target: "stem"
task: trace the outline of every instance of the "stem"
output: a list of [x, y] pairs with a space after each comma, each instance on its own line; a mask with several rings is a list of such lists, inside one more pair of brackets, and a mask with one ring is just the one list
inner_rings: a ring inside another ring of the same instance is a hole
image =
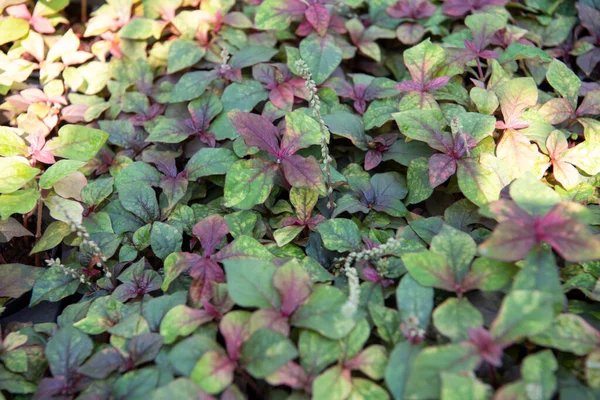
[[[36, 237], [36, 245], [38, 242], [42, 236], [42, 225], [43, 203], [41, 199], [41, 197], [37, 202], [37, 216]], [[35, 259], [36, 267], [40, 267], [41, 266], [39, 253], [35, 253]]]
[[81, 22], [83, 23], [87, 22], [87, 0], [81, 0]]
[[480, 60], [481, 59], [477, 58], [477, 66], [479, 75], [479, 79], [483, 81], [484, 79], [484, 77]]

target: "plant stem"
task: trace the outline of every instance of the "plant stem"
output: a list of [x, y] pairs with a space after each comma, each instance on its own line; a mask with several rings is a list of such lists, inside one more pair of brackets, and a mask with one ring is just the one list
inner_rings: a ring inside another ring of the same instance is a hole
[[[43, 203], [41, 197], [37, 202], [37, 215], [36, 238], [36, 245], [42, 236], [42, 225]], [[35, 259], [36, 267], [40, 267], [41, 265], [40, 259], [40, 255], [41, 254], [37, 253], [35, 255]]]

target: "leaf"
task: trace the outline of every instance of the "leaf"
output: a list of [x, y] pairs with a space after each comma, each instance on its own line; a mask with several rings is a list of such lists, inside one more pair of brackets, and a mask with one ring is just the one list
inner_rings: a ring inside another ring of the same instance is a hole
[[160, 211], [154, 190], [146, 184], [139, 182], [141, 183], [127, 185], [119, 188], [119, 200], [123, 208], [137, 216], [145, 222], [150, 222], [158, 219], [160, 215]]
[[312, 74], [313, 79], [317, 85], [322, 84], [335, 70], [342, 60], [342, 52], [328, 36], [322, 37], [313, 33], [301, 41], [299, 46], [301, 58], [305, 61]]
[[28, 147], [25, 141], [21, 137], [18, 130], [14, 128], [4, 127], [0, 127], [0, 156], [6, 156], [4, 157], [15, 156], [23, 156], [27, 155], [28, 151]]
[[461, 282], [467, 273], [472, 260], [475, 256], [477, 249], [477, 245], [470, 235], [455, 229], [445, 224], [438, 234], [432, 239], [430, 250], [444, 257], [447, 264], [450, 269], [454, 274], [454, 278], [457, 282]]
[[172, 74], [194, 65], [203, 57], [206, 52], [204, 48], [197, 45], [194, 41], [181, 38], [173, 41], [169, 47], [168, 54], [168, 64], [167, 73]]
[[120, 37], [127, 39], [142, 40], [150, 38], [151, 36], [155, 36], [157, 39], [160, 35], [160, 31], [156, 32], [160, 22], [149, 19], [141, 17], [137, 17], [132, 19], [121, 29], [119, 33]]
[[309, 274], [298, 262], [290, 261], [276, 270], [273, 276], [273, 285], [278, 292], [281, 298], [281, 313], [285, 316], [291, 316], [301, 304], [308, 299], [312, 291], [312, 282]]
[[253, 159], [249, 160], [241, 160], [234, 163], [227, 173], [225, 180], [225, 186], [224, 193], [226, 206], [242, 209], [251, 209], [254, 205], [262, 203], [266, 200], [270, 193], [274, 184], [276, 170], [272, 163], [259, 159]]
[[242, 112], [230, 112], [229, 117], [237, 130], [243, 138], [245, 143], [249, 147], [255, 146], [272, 156], [276, 157], [280, 157], [280, 151], [278, 142], [279, 130], [267, 119], [261, 115]]
[[24, 190], [18, 190], [8, 194], [4, 194], [0, 195], [0, 219], [6, 219], [16, 213], [21, 214], [25, 214], [31, 211], [36, 206], [37, 202], [40, 197], [40, 193], [34, 189], [28, 189]]
[[70, 274], [66, 274], [58, 267], [51, 267], [45, 271], [43, 275], [35, 282], [29, 306], [31, 307], [43, 301], [55, 302], [60, 300], [75, 293], [80, 284], [79, 279], [73, 278]]
[[141, 400], [146, 399], [153, 389], [157, 386], [159, 379], [159, 372], [157, 368], [144, 368], [142, 369], [130, 371], [120, 376], [113, 385], [113, 395], [115, 400]]
[[188, 179], [195, 180], [203, 176], [224, 175], [238, 159], [234, 152], [225, 148], [202, 148], [191, 157], [186, 166], [186, 169], [188, 173]]
[[288, 28], [291, 20], [291, 14], [286, 11], [286, 7], [295, 3], [289, 0], [285, 1], [277, 0], [266, 0], [257, 8], [255, 19], [255, 27], [262, 30], [279, 30]]
[[45, 349], [45, 355], [48, 360], [50, 369], [54, 377], [64, 377], [68, 379], [72, 378], [76, 372], [77, 368], [91, 355], [93, 348], [93, 342], [87, 335], [72, 327], [66, 327], [61, 329], [49, 339]]
[[431, 313], [433, 309], [433, 289], [422, 286], [409, 275], [405, 275], [401, 280], [396, 290], [396, 296], [398, 308], [401, 316], [401, 320], [411, 328], [418, 328], [425, 330], [429, 325]]
[[117, 370], [124, 365], [125, 360], [119, 351], [116, 348], [108, 346], [98, 351], [91, 356], [85, 364], [78, 368], [78, 372], [86, 376], [97, 379], [105, 379], [113, 372]]
[[217, 247], [229, 232], [229, 228], [224, 218], [219, 215], [213, 215], [205, 218], [193, 226], [192, 233], [200, 240], [205, 256], [212, 255]]
[[239, 110], [245, 112], [249, 112], [259, 103], [267, 99], [270, 93], [265, 89], [261, 83], [254, 80], [245, 80], [240, 83], [232, 83], [225, 89], [221, 98], [224, 112], [225, 111]]
[[10, 371], [4, 368], [4, 366], [0, 366], [0, 389], [12, 393], [19, 394], [23, 394], [34, 393], [38, 385], [28, 381], [22, 375], [10, 372]]
[[333, 366], [320, 375], [313, 381], [312, 388], [313, 396], [316, 398], [343, 399], [349, 398], [352, 391], [352, 385], [350, 371], [339, 366]]
[[169, 100], [170, 103], [174, 103], [192, 100], [201, 96], [205, 91], [207, 87], [215, 78], [215, 74], [211, 71], [196, 71], [192, 72], [189, 72], [183, 75], [180, 80], [176, 83], [171, 92]]
[[581, 82], [577, 75], [564, 64], [556, 59], [551, 62], [546, 74], [546, 78], [552, 87], [564, 98], [569, 101], [573, 109], [576, 109], [579, 90]]
[[230, 385], [233, 381], [235, 369], [235, 364], [229, 360], [229, 358], [216, 351], [207, 351], [200, 359], [193, 369], [190, 376], [191, 380], [197, 384], [205, 391], [210, 394], [218, 394]]
[[558, 368], [558, 364], [554, 356], [550, 350], [544, 350], [532, 355], [527, 356], [523, 361], [521, 371], [523, 379], [526, 385], [526, 389], [528, 393], [535, 391], [539, 398], [548, 400], [553, 398], [557, 388], [557, 380], [555, 375]]
[[457, 164], [458, 166], [457, 170], [458, 184], [461, 190], [468, 199], [478, 206], [482, 206], [492, 201], [497, 200], [504, 185], [497, 173], [492, 169], [488, 168], [475, 160], [471, 158], [458, 160]]
[[338, 111], [324, 116], [323, 119], [330, 131], [334, 134], [348, 139], [357, 147], [362, 150], [367, 150], [367, 140], [365, 131], [360, 118], [353, 114], [342, 111]]
[[276, 267], [268, 261], [256, 259], [247, 259], [245, 260], [227, 260], [223, 261], [228, 281], [228, 293], [235, 303], [244, 307], [271, 308], [278, 309], [280, 306], [279, 296], [272, 282]]
[[165, 315], [160, 325], [160, 333], [164, 338], [165, 344], [171, 344], [180, 336], [187, 336], [195, 331], [201, 325], [212, 320], [212, 316], [204, 310], [194, 309], [184, 305], [177, 305], [168, 311]]
[[416, 357], [410, 368], [410, 373], [405, 392], [406, 398], [439, 398], [441, 389], [441, 373], [445, 372], [454, 373], [469, 373], [481, 362], [475, 349], [469, 345], [465, 344], [451, 344], [448, 345], [429, 347], [421, 351]]
[[303, 328], [311, 329], [330, 339], [340, 339], [346, 336], [355, 326], [356, 320], [345, 316], [342, 310], [347, 298], [340, 290], [332, 286], [320, 285], [314, 285], [312, 293], [308, 300], [294, 313], [290, 321], [291, 325]]
[[17, 298], [31, 290], [35, 282], [43, 273], [45, 269], [21, 264], [4, 264], [0, 266], [0, 297], [5, 298]]
[[386, 367], [385, 376], [385, 382], [394, 399], [403, 399], [407, 382], [410, 372], [410, 367], [413, 365], [416, 358], [423, 347], [422, 345], [416, 345], [412, 344], [408, 341], [404, 341], [395, 346], [389, 357], [389, 361]]
[[53, 187], [55, 183], [68, 176], [83, 166], [85, 162], [73, 160], [59, 160], [45, 171], [40, 178], [39, 184], [42, 189], [48, 189]]
[[29, 23], [27, 20], [10, 16], [3, 18], [0, 22], [0, 30], [5, 33], [0, 40], [0, 46], [8, 43], [13, 42], [25, 36], [29, 31]]
[[181, 250], [182, 240], [182, 235], [179, 229], [167, 224], [160, 222], [153, 222], [150, 240], [151, 246], [154, 253], [159, 259], [165, 259], [170, 254]]
[[600, 333], [580, 316], [575, 314], [568, 314], [559, 314], [554, 320], [551, 326], [529, 338], [532, 342], [545, 347], [551, 347], [565, 352], [569, 352], [581, 356], [586, 355], [590, 353], [600, 346]]
[[468, 333], [468, 329], [483, 326], [483, 318], [479, 310], [472, 306], [470, 302], [466, 299], [449, 298], [443, 303], [437, 307], [433, 313], [433, 322], [435, 327], [444, 335], [448, 337], [454, 342], [465, 341], [469, 341]]
[[405, 202], [407, 205], [420, 203], [420, 202], [429, 198], [433, 192], [429, 180], [429, 167], [427, 158], [423, 157], [412, 160], [410, 163], [407, 174], [407, 180], [409, 192]]
[[439, 45], [431, 43], [430, 39], [428, 39], [415, 46], [410, 48], [404, 52], [404, 62], [411, 76], [414, 83], [421, 87], [423, 87], [433, 78], [437, 68], [441, 66], [445, 59], [444, 51]]
[[320, 167], [316, 159], [312, 156], [305, 158], [299, 155], [289, 155], [283, 158], [281, 164], [282, 170], [287, 180], [293, 187], [313, 190], [322, 195], [326, 195], [326, 190], [324, 177]]
[[47, 227], [42, 236], [36, 243], [30, 253], [33, 254], [43, 251], [51, 249], [59, 245], [65, 237], [71, 234], [71, 230], [70, 226], [66, 223], [59, 221], [54, 221]]
[[504, 299], [501, 307], [496, 318], [492, 324], [490, 330], [491, 334], [499, 343], [508, 344], [515, 342], [524, 337], [537, 334], [548, 328], [552, 323], [554, 315], [553, 308], [553, 295], [538, 291], [515, 290], [510, 292]]
[[411, 253], [404, 254], [402, 258], [403, 262], [411, 277], [417, 281], [421, 285], [429, 287], [435, 287], [451, 291], [456, 290], [456, 285], [460, 286], [456, 280], [452, 272], [443, 256], [426, 250], [425, 252]]
[[9, 218], [5, 220], [0, 219], [0, 243], [6, 243], [10, 241], [15, 237], [33, 236], [33, 234], [14, 218]]
[[441, 399], [448, 400], [462, 399], [467, 400], [483, 400], [488, 399], [492, 389], [489, 385], [485, 384], [475, 377], [465, 376], [459, 374], [453, 373], [442, 372], [441, 376], [442, 380]]
[[317, 121], [301, 111], [298, 110], [287, 114], [285, 118], [286, 126], [281, 143], [281, 149], [289, 154], [293, 154], [297, 151], [314, 145], [320, 145], [321, 141], [321, 132], [320, 127]]
[[48, 141], [45, 148], [51, 152], [55, 156], [68, 159], [82, 161], [87, 161], [94, 157], [107, 140], [109, 136], [106, 132], [100, 130], [77, 125], [63, 125], [58, 132], [58, 137]]
[[496, 90], [504, 120], [505, 125], [510, 126], [518, 120], [525, 110], [536, 105], [538, 96], [537, 86], [535, 82], [532, 78], [515, 78], [508, 81], [499, 86]]
[[31, 167], [25, 158], [17, 156], [11, 157], [0, 157], [0, 193], [11, 193], [21, 188], [37, 175], [40, 171], [39, 169]]
[[271, 374], [291, 360], [297, 357], [298, 353], [295, 347], [291, 341], [280, 333], [267, 329], [258, 329], [242, 346], [241, 362], [245, 365], [246, 370], [255, 378], [263, 378]]
[[200, 388], [191, 381], [185, 378], [177, 378], [164, 385], [157, 389], [153, 393], [152, 400], [159, 400], [171, 397], [182, 400], [195, 400], [202, 399], [207, 396]]
[[318, 232], [320, 233], [324, 244], [327, 249], [340, 252], [349, 252], [357, 250], [361, 247], [361, 236], [357, 226], [353, 221], [345, 219], [331, 219], [324, 222], [317, 227]]

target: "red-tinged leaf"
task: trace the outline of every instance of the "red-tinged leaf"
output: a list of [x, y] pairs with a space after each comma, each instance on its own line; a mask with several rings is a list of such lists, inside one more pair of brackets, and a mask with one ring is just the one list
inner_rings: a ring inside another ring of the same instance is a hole
[[450, 16], [459, 17], [469, 13], [479, 11], [491, 6], [503, 6], [507, 4], [509, 0], [446, 0], [443, 5], [443, 13]]
[[213, 297], [213, 283], [225, 283], [225, 274], [217, 262], [211, 259], [203, 258], [198, 261], [190, 270], [190, 274], [194, 279], [192, 282], [190, 289], [190, 295], [193, 301], [197, 304], [207, 301]]
[[427, 18], [433, 15], [436, 9], [434, 5], [427, 0], [400, 0], [394, 5], [387, 8], [387, 13], [394, 18], [410, 18], [415, 20], [418, 19]]
[[504, 133], [496, 148], [496, 156], [506, 164], [511, 172], [513, 178], [517, 178], [526, 172], [531, 171], [536, 175], [541, 175], [543, 171], [548, 167], [546, 163], [549, 159], [540, 153], [536, 144], [532, 144], [526, 136], [519, 131], [512, 129], [507, 129]]
[[309, 297], [312, 292], [312, 281], [309, 274], [301, 265], [296, 262], [289, 262], [278, 269], [273, 276], [273, 285], [279, 293], [281, 300], [281, 313], [286, 317], [292, 315], [301, 304]]
[[423, 87], [423, 91], [435, 91], [441, 89], [446, 86], [449, 81], [451, 77], [449, 76], [443, 76], [441, 77], [435, 78], [433, 79]]
[[373, 150], [369, 150], [365, 156], [364, 168], [367, 171], [371, 170], [375, 168], [381, 163], [382, 159], [382, 155], [381, 151]]
[[511, 123], [519, 119], [525, 110], [536, 105], [538, 97], [538, 90], [535, 81], [531, 78], [515, 78], [507, 81], [498, 87], [496, 91], [504, 118], [504, 121], [507, 126], [512, 127]]
[[287, 337], [290, 332], [290, 327], [288, 317], [284, 316], [280, 311], [271, 309], [260, 309], [253, 313], [250, 319], [250, 330], [252, 333], [260, 329], [269, 329], [278, 332]]
[[226, 314], [220, 322], [219, 329], [225, 340], [228, 356], [233, 361], [237, 361], [240, 356], [240, 350], [243, 343], [248, 340], [251, 334], [249, 321], [251, 317], [250, 313], [246, 311], [233, 311]]
[[556, 98], [550, 100], [546, 103], [539, 109], [539, 113], [543, 116], [548, 123], [555, 125], [559, 124], [565, 121], [573, 116], [574, 112], [568, 100], [560, 98]]
[[502, 345], [495, 343], [489, 331], [482, 327], [470, 328], [468, 330], [470, 341], [477, 349], [481, 359], [496, 367], [500, 367], [502, 365], [503, 347]]
[[445, 59], [444, 50], [438, 45], [431, 42], [430, 39], [426, 39], [426, 40], [404, 52], [404, 62], [413, 80], [420, 88], [424, 88], [434, 77], [439, 68], [444, 64]]
[[414, 81], [413, 80], [409, 80], [407, 81], [399, 82], [399, 83], [395, 85], [395, 88], [401, 91], [408, 92], [415, 91], [419, 91], [422, 89], [420, 85]]
[[310, 380], [307, 374], [301, 366], [294, 362], [290, 361], [275, 372], [265, 378], [268, 383], [274, 386], [284, 385], [293, 389], [304, 390], [310, 390]]
[[421, 24], [415, 23], [406, 22], [399, 25], [396, 31], [396, 35], [399, 41], [407, 45], [412, 45], [416, 44], [421, 41], [425, 33], [425, 29]]
[[518, 224], [511, 221], [502, 222], [495, 228], [490, 236], [483, 244], [479, 246], [479, 251], [482, 256], [502, 261], [512, 262], [525, 259], [530, 249], [538, 243], [536, 238], [535, 225], [531, 224]]
[[164, 262], [164, 273], [165, 277], [161, 287], [163, 291], [167, 290], [171, 282], [177, 278], [178, 276], [187, 271], [194, 266], [203, 262], [204, 258], [197, 254], [182, 252], [177, 252], [169, 255]]
[[443, 183], [453, 175], [455, 174], [457, 165], [456, 160], [452, 157], [448, 155], [444, 154], [434, 154], [429, 160], [429, 180], [431, 188], [435, 188]]
[[321, 143], [321, 132], [317, 121], [299, 110], [288, 114], [285, 116], [286, 125], [281, 142], [281, 155], [291, 155], [301, 149], [316, 145]]
[[589, 91], [585, 96], [582, 102], [578, 108], [576, 112], [576, 116], [592, 115], [596, 115], [600, 114], [600, 90], [596, 90], [594, 91]]
[[344, 367], [353, 370], [358, 370], [362, 372], [370, 378], [374, 380], [378, 380], [383, 378], [387, 361], [387, 353], [385, 347], [381, 345], [371, 345], [363, 350], [351, 359], [344, 363]]
[[192, 333], [200, 326], [212, 320], [213, 318], [207, 311], [192, 308], [185, 305], [177, 305], [169, 310], [161, 321], [160, 328], [160, 333], [164, 338], [165, 344], [171, 344], [180, 336], [186, 336]]
[[247, 146], [255, 146], [273, 156], [277, 158], [279, 151], [279, 147], [278, 140], [279, 130], [267, 119], [261, 115], [244, 112], [230, 112], [229, 117], [237, 131], [239, 132]]
[[200, 240], [205, 256], [209, 256], [214, 254], [215, 250], [222, 240], [229, 232], [229, 228], [224, 218], [219, 215], [212, 215], [195, 224], [192, 230], [193, 234]]
[[528, 213], [517, 205], [514, 201], [510, 200], [502, 199], [493, 202], [487, 205], [487, 209], [493, 213], [495, 218], [498, 222], [515, 221], [521, 221], [521, 223], [526, 225], [533, 222], [533, 217]]
[[293, 106], [294, 100], [294, 92], [292, 88], [288, 85], [284, 84], [280, 84], [275, 88], [270, 91], [269, 95], [269, 99], [273, 104], [276, 107], [282, 110], [291, 111]]
[[307, 8], [304, 14], [307, 20], [318, 34], [321, 36], [325, 36], [330, 22], [331, 16], [329, 10], [324, 6], [320, 4], [313, 4]]
[[542, 232], [541, 239], [549, 244], [566, 260], [570, 262], [585, 262], [600, 259], [600, 241], [584, 224], [573, 217], [579, 207], [576, 203], [565, 202], [561, 202], [552, 208], [550, 212], [541, 219], [538, 230]]
[[289, 155], [282, 159], [281, 165], [284, 175], [287, 181], [294, 187], [309, 189], [324, 195], [326, 191], [323, 173], [321, 170], [317, 161], [312, 155], [307, 158], [297, 155]]
[[218, 394], [230, 385], [233, 381], [236, 364], [227, 357], [216, 351], [212, 350], [203, 354], [199, 361], [194, 367], [190, 375], [191, 380], [197, 384], [205, 391], [210, 394]]

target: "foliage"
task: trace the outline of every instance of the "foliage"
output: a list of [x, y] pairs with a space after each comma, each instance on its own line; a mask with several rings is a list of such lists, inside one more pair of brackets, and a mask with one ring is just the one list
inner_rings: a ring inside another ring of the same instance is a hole
[[60, 315], [43, 322], [4, 322], [0, 334], [0, 398], [39, 399], [438, 399], [508, 399], [597, 398], [600, 394], [600, 321], [596, 307], [600, 298], [600, 5], [598, 1], [490, 0], [108, 0], [83, 24], [67, 0], [0, 0], [0, 227], [0, 311], [8, 315], [23, 301], [43, 309], [51, 302], [60, 307]]

